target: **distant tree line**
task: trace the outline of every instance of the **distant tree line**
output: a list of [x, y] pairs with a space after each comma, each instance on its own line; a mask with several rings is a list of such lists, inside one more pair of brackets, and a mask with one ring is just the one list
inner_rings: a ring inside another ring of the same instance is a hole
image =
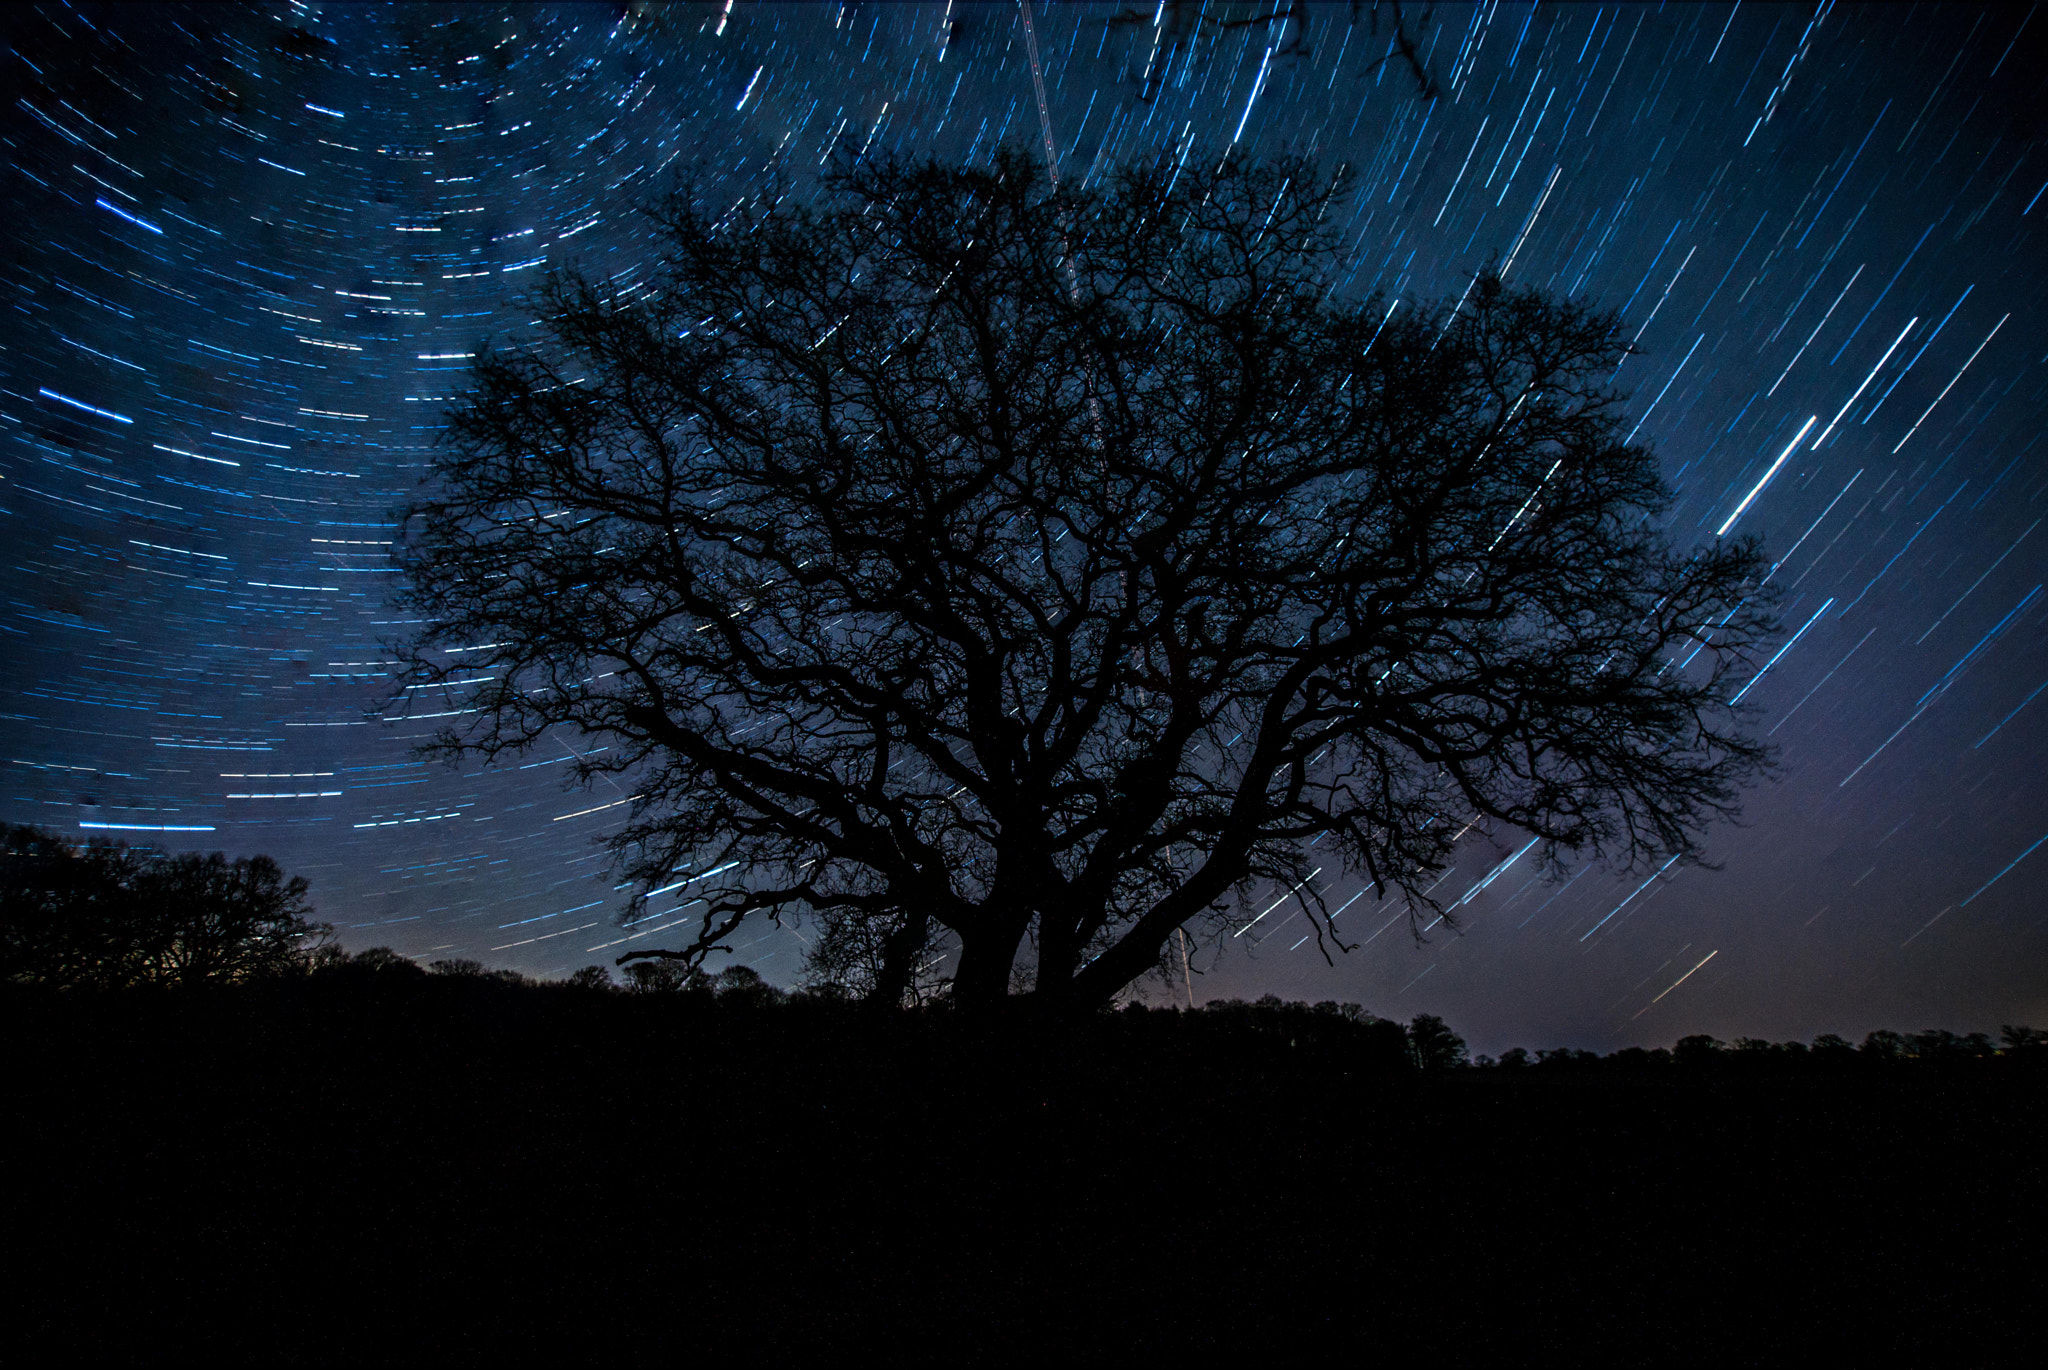
[[1476, 1069], [1509, 1073], [1665, 1069], [1753, 1072], [1863, 1067], [1907, 1063], [1946, 1065], [1969, 1061], [2017, 1057], [2048, 1064], [2048, 1031], [2021, 1025], [2004, 1025], [1996, 1042], [1985, 1032], [1961, 1034], [1937, 1027], [1907, 1034], [1884, 1028], [1869, 1032], [1858, 1045], [1835, 1033], [1821, 1033], [1811, 1043], [1740, 1037], [1730, 1044], [1705, 1033], [1683, 1036], [1671, 1049], [1630, 1047], [1604, 1055], [1581, 1049], [1561, 1048], [1532, 1052], [1516, 1046], [1496, 1058], [1481, 1056], [1472, 1063]]
[[[737, 1014], [778, 1009], [793, 1020], [813, 1013], [874, 1012], [814, 958], [804, 984], [784, 991], [745, 965], [712, 972], [673, 959], [629, 963], [617, 980], [605, 965], [588, 965], [562, 980], [546, 981], [463, 957], [422, 963], [383, 946], [349, 954], [334, 942], [330, 925], [314, 922], [305, 879], [285, 876], [272, 858], [167, 853], [108, 840], [74, 842], [35, 828], [0, 825], [0, 983], [68, 989], [225, 985], [294, 980], [379, 993], [510, 992], [660, 1000], [679, 1010]], [[1384, 1071], [1491, 1074], [1674, 1071], [1757, 1072], [1957, 1063], [2006, 1057], [2048, 1063], [2048, 1030], [2006, 1024], [1995, 1042], [1986, 1032], [1872, 1030], [1858, 1045], [1830, 1032], [1809, 1043], [1742, 1037], [1729, 1044], [1704, 1033], [1682, 1037], [1671, 1049], [1630, 1047], [1604, 1055], [1581, 1049], [1508, 1050], [1499, 1057], [1472, 1056], [1464, 1039], [1437, 1016], [1421, 1013], [1405, 1023], [1379, 1017], [1355, 1003], [1286, 1001], [1270, 993], [1254, 1001], [1221, 998], [1193, 1011], [1150, 1008], [1136, 1001], [1095, 1016], [1121, 1038], [1173, 1039], [1178, 1050], [1199, 1052], [1235, 1044], [1276, 1044], [1348, 1065]], [[907, 1017], [942, 1018], [950, 1007], [944, 985], [934, 983]]]
[[[1116, 1025], [1122, 1036], [1176, 1037], [1184, 1051], [1235, 1043], [1272, 1043], [1382, 1071], [1503, 1076], [1657, 1072], [1750, 1074], [1923, 1064], [1936, 1066], [1991, 1059], [2019, 1059], [2048, 1066], [2048, 1030], [2005, 1024], [1996, 1040], [1984, 1032], [1960, 1034], [1938, 1027], [1908, 1034], [1882, 1028], [1868, 1033], [1858, 1045], [1835, 1033], [1821, 1034], [1810, 1043], [1742, 1037], [1729, 1044], [1708, 1034], [1686, 1035], [1670, 1048], [1627, 1047], [1604, 1055], [1580, 1048], [1509, 1049], [1497, 1057], [1471, 1054], [1465, 1039], [1435, 1014], [1418, 1014], [1405, 1023], [1377, 1016], [1356, 1003], [1287, 1001], [1269, 993], [1256, 1000], [1216, 999], [1192, 1010], [1150, 1007], [1136, 1000], [1095, 1015], [1099, 1025]], [[618, 980], [605, 965], [589, 965], [560, 980], [542, 980], [466, 959], [442, 959], [420, 965], [387, 948], [374, 948], [351, 957], [329, 954], [318, 969], [337, 978], [373, 976], [426, 988], [436, 982], [637, 999], [652, 998], [713, 1013], [782, 1010], [794, 1015], [821, 1010], [870, 1013], [857, 996], [835, 981], [818, 979], [789, 991], [769, 983], [750, 967], [734, 965], [713, 973], [672, 961], [629, 963]], [[902, 1018], [942, 1018], [949, 1008], [942, 993]]]
[[[1742, 1037], [1730, 1043], [1704, 1033], [1685, 1036], [1670, 1048], [1627, 1047], [1606, 1054], [1566, 1047], [1533, 1051], [1515, 1046], [1497, 1057], [1471, 1054], [1465, 1039], [1436, 1015], [1419, 1014], [1405, 1023], [1379, 1017], [1356, 1003], [1287, 1001], [1269, 993], [1254, 1001], [1227, 997], [1191, 1010], [1151, 1007], [1135, 1001], [1097, 1015], [1098, 1023], [1147, 1024], [1149, 1032], [1181, 1034], [1189, 1047], [1226, 1040], [1283, 1042], [1289, 1047], [1346, 1057], [1362, 1065], [1405, 1069], [1433, 1075], [1457, 1072], [1492, 1075], [1662, 1071], [1743, 1073], [1840, 1068], [1855, 1070], [1905, 1063], [1951, 1064], [1980, 1060], [2019, 1058], [2048, 1065], [2048, 1030], [2005, 1024], [1996, 1040], [1982, 1031], [1965, 1034], [1934, 1028], [1908, 1034], [1879, 1028], [1857, 1043], [1828, 1032], [1809, 1043]], [[771, 985], [750, 967], [734, 965], [712, 974], [671, 961], [630, 963], [619, 980], [603, 965], [588, 965], [562, 980], [544, 982], [509, 970], [491, 970], [472, 960], [437, 960], [421, 966], [381, 947], [335, 962], [336, 973], [387, 970], [422, 983], [454, 977], [470, 983], [634, 997], [655, 996], [709, 1010], [854, 1008], [860, 999], [835, 981], [815, 981], [791, 991]], [[907, 1017], [943, 1015], [948, 1010], [943, 995]]]

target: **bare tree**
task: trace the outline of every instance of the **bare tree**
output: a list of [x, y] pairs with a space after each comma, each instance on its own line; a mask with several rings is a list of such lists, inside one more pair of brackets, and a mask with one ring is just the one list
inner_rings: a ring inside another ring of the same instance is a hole
[[143, 913], [156, 933], [149, 960], [150, 979], [179, 983], [239, 981], [262, 975], [288, 973], [303, 966], [310, 951], [329, 936], [331, 928], [310, 921], [309, 883], [302, 877], [286, 878], [274, 859], [262, 855], [230, 861], [219, 852], [207, 855], [184, 853], [154, 863], [140, 889]]
[[131, 985], [237, 981], [307, 969], [332, 933], [329, 926], [312, 922], [306, 879], [285, 877], [275, 861], [265, 855], [229, 861], [223, 853], [171, 855], [104, 841], [75, 844], [37, 829], [0, 826], [0, 979], [69, 987], [112, 988]]
[[1338, 223], [1348, 190], [1301, 162], [1128, 167], [1092, 191], [1056, 190], [1013, 149], [982, 169], [872, 162], [835, 170], [815, 206], [784, 195], [712, 209], [679, 194], [657, 213], [668, 255], [645, 281], [554, 279], [532, 338], [481, 358], [403, 543], [407, 603], [424, 619], [404, 695], [455, 715], [437, 750], [495, 759], [563, 726], [607, 743], [578, 760], [579, 777], [620, 776], [636, 798], [614, 848], [639, 890], [634, 917], [688, 907], [693, 936], [659, 956], [695, 965], [755, 915], [813, 914], [878, 951], [872, 994], [899, 1003], [934, 935], [958, 948], [950, 993], [962, 1007], [1001, 1001], [1024, 965], [1037, 1005], [1084, 1012], [1160, 965], [1176, 928], [1207, 929], [1255, 890], [1294, 891], [1327, 941], [1321, 894], [1344, 871], [1420, 908], [1474, 825], [1627, 862], [1687, 856], [1766, 758], [1729, 705], [1771, 626], [1753, 545], [1673, 550], [1656, 525], [1670, 497], [1650, 452], [1621, 440], [1624, 400], [1607, 384], [1627, 347], [1616, 318], [1483, 276], [1454, 308], [1346, 297]]

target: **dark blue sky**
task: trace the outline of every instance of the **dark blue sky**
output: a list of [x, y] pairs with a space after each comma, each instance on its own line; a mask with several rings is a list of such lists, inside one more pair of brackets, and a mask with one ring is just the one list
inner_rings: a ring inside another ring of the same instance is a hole
[[[1427, 100], [1391, 46], [1389, 7], [1218, 4], [1035, 7], [1043, 118], [1016, 5], [726, 6], [14, 6], [6, 16], [4, 333], [0, 333], [0, 821], [281, 859], [348, 943], [560, 973], [633, 947], [597, 842], [624, 796], [559, 787], [568, 744], [496, 774], [456, 774], [410, 756], [418, 731], [369, 717], [388, 686], [392, 513], [409, 499], [469, 355], [528, 319], [517, 300], [552, 265], [630, 278], [655, 250], [632, 207], [691, 166], [710, 195], [739, 197], [777, 156], [801, 174], [844, 147], [979, 159], [1001, 140], [1054, 144], [1069, 180], [1118, 160], [1224, 148], [1302, 151], [1357, 170], [1355, 287], [1419, 300], [1457, 294], [1477, 267], [1624, 310], [1642, 349], [1620, 375], [1679, 495], [1669, 531], [1680, 542], [1756, 532], [1781, 562], [1787, 646], [1749, 695], [1784, 770], [1709, 847], [1720, 870], [1585, 871], [1561, 888], [1518, 861], [1475, 890], [1521, 843], [1479, 844], [1445, 886], [1466, 926], [1415, 946], [1395, 911], [1361, 898], [1339, 920], [1363, 946], [1328, 968], [1284, 905], [1213, 959], [1195, 994], [1354, 999], [1389, 1017], [1439, 1012], [1482, 1048], [1663, 1043], [1690, 1031], [1771, 1036], [2048, 1020], [2044, 743], [2048, 714], [2044, 253], [2048, 22], [2026, 6], [1408, 5], [1404, 12], [1441, 97]], [[787, 982], [801, 944], [768, 928], [735, 957]]]

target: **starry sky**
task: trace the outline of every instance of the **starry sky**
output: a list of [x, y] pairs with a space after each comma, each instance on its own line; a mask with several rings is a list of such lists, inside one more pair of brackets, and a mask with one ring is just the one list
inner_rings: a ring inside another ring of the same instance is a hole
[[[271, 854], [303, 876], [344, 942], [559, 975], [639, 946], [598, 840], [624, 815], [624, 793], [562, 787], [570, 741], [489, 772], [451, 770], [412, 755], [432, 721], [380, 722], [391, 679], [394, 514], [413, 497], [469, 358], [528, 322], [525, 297], [550, 268], [635, 279], [657, 250], [635, 208], [690, 169], [709, 195], [739, 198], [777, 162], [803, 179], [836, 152], [981, 160], [1005, 140], [1056, 153], [1062, 180], [1083, 183], [1122, 159], [1300, 151], [1354, 171], [1352, 288], [1422, 301], [1457, 295], [1478, 268], [1621, 310], [1639, 348], [1618, 376], [1678, 495], [1668, 531], [1681, 544], [1753, 532], [1777, 562], [1785, 635], [1747, 699], [1782, 768], [1707, 845], [1717, 869], [1579, 870], [1549, 883], [1506, 835], [1479, 842], [1438, 891], [1462, 923], [1414, 942], [1401, 912], [1364, 894], [1338, 920], [1359, 949], [1326, 966], [1292, 904], [1198, 961], [1193, 995], [1355, 1000], [1388, 1017], [1440, 1013], [1477, 1048], [1662, 1044], [1691, 1031], [1772, 1037], [2048, 1021], [2048, 807], [2042, 763], [2048, 738], [2048, 342], [2048, 21], [2024, 5], [1404, 5], [1432, 98], [1394, 47], [1390, 6], [1174, 3], [1017, 4], [329, 5], [23, 5], [6, 7], [0, 457], [0, 820], [185, 849]], [[799, 934], [763, 926], [729, 957], [785, 984], [799, 971]]]

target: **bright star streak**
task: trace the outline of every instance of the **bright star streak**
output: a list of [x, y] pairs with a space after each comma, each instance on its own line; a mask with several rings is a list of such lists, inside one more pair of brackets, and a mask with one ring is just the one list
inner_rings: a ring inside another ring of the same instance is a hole
[[1861, 396], [1896, 350], [1919, 321], [1916, 315], [1887, 350], [1849, 399], [1836, 414], [1814, 443], [1813, 450], [1817, 451], [1842, 418]]
[[1730, 701], [1731, 705], [1740, 701], [1805, 634], [1833, 604], [1834, 600], [1831, 596], [1812, 616], [1801, 629], [1789, 639]]
[[1578, 940], [1582, 943], [1589, 938], [1645, 890], [1678, 860], [1678, 856], [1674, 855], [1620, 903], [1583, 935]]
[[1698, 963], [1670, 985], [1634, 1016], [1639, 1017], [1663, 998], [1681, 985], [1715, 956], [1719, 954], [1717, 949], [1711, 952]]
[[1804, 438], [1806, 434], [1817, 421], [1817, 415], [1810, 417], [1792, 440], [1716, 533], [1717, 537], [1725, 535], [1741, 515], [1757, 497]]
[[1922, 414], [1909, 431], [1892, 450], [1895, 455], [1917, 431], [1926, 419], [1941, 402], [2004, 324], [2012, 316], [2008, 312], [1979, 345], [1955, 376]]

